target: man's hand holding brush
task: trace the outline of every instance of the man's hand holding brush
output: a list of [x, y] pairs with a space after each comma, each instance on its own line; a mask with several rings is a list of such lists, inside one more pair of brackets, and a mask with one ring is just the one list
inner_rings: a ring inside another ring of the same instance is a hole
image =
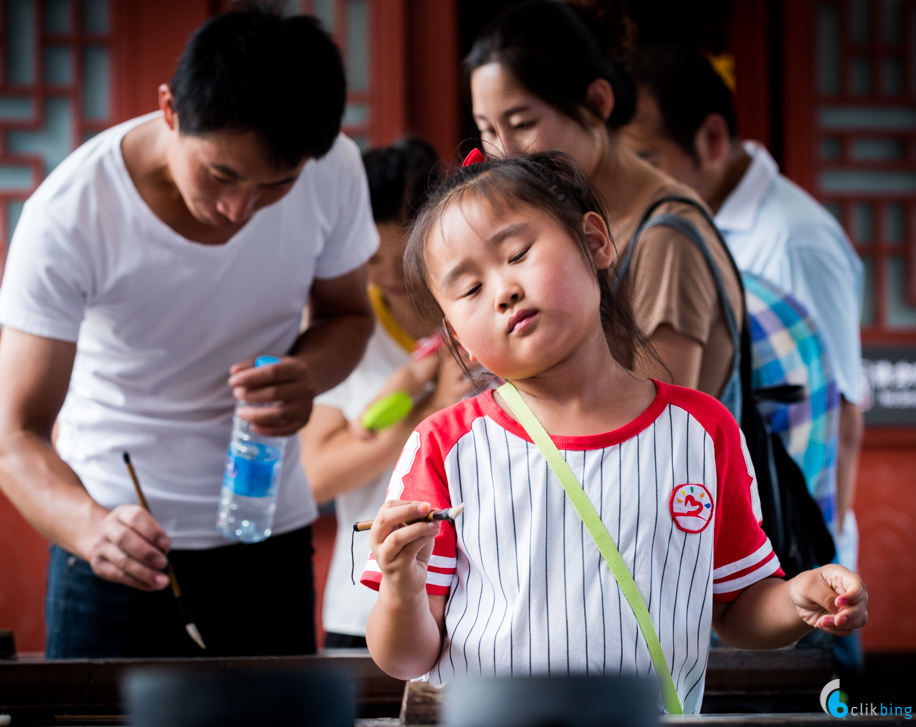
[[84, 555], [96, 575], [103, 579], [146, 591], [157, 591], [166, 588], [170, 583], [164, 571], [167, 563], [166, 554], [170, 548], [170, 541], [164, 530], [154, 518], [139, 505], [121, 505], [106, 513], [102, 513], [87, 539]]

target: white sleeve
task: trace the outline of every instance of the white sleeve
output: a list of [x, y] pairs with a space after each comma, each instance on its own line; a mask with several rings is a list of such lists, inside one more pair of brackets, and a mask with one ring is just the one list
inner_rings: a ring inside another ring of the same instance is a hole
[[91, 296], [93, 276], [88, 252], [79, 233], [62, 229], [50, 218], [45, 209], [31, 205], [27, 201], [12, 240], [0, 290], [0, 324], [34, 335], [59, 340], [76, 342], [86, 306]]
[[364, 357], [347, 379], [331, 389], [315, 398], [314, 404], [339, 410], [347, 421], [352, 421], [363, 413], [368, 405], [375, 399], [384, 381], [376, 381], [376, 377], [367, 376], [364, 370], [366, 365], [366, 356], [372, 353], [371, 346]]
[[346, 413], [352, 398], [348, 385], [349, 379], [348, 379], [331, 389], [315, 397], [314, 401], [314, 405], [337, 409], [349, 420]]
[[861, 287], [857, 282], [855, 273], [842, 256], [828, 254], [822, 247], [803, 244], [789, 246], [783, 273], [791, 279], [791, 291], [809, 311], [816, 322], [827, 345], [840, 393], [850, 402], [858, 403], [860, 398], [861, 343], [860, 336]]
[[336, 142], [329, 159], [338, 166], [336, 197], [336, 219], [331, 233], [317, 262], [316, 279], [332, 279], [350, 272], [365, 263], [375, 252], [378, 246], [378, 235], [374, 223], [370, 203], [368, 185], [359, 150], [355, 143], [341, 134]]

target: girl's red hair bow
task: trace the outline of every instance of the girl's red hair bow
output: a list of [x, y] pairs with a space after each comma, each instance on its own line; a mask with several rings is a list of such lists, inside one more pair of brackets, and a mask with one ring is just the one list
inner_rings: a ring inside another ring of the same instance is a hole
[[474, 148], [466, 157], [462, 163], [462, 167], [466, 167], [478, 163], [485, 163], [487, 160], [478, 148]]

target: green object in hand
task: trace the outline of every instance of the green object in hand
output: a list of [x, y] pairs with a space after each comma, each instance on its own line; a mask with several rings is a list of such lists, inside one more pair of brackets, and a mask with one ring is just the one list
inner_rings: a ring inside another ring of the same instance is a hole
[[370, 406], [364, 413], [360, 419], [360, 423], [366, 430], [373, 431], [381, 430], [393, 425], [402, 420], [411, 410], [413, 406], [413, 400], [405, 391], [398, 391], [384, 397]]

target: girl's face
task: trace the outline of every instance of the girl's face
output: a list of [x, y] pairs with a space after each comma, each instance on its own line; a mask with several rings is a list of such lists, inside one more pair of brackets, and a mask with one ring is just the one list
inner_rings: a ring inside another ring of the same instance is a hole
[[[572, 357], [590, 338], [604, 340], [599, 311], [600, 293], [595, 274], [578, 245], [553, 217], [525, 204], [495, 208], [487, 202], [471, 195], [451, 203], [431, 230], [425, 249], [429, 284], [458, 340], [471, 356], [496, 375], [513, 381], [537, 376]], [[612, 248], [603, 220], [599, 215], [589, 212], [582, 220], [598, 268], [610, 265]]]
[[480, 132], [485, 151], [491, 155], [511, 157], [548, 150], [561, 150], [571, 155], [590, 176], [595, 171], [601, 158], [606, 130], [602, 121], [588, 114], [589, 128], [585, 128], [574, 120], [539, 98], [517, 81], [501, 64], [493, 62], [476, 69], [471, 76], [471, 88], [474, 119]]
[[407, 294], [403, 265], [403, 257], [405, 242], [402, 227], [392, 223], [380, 223], [376, 225], [379, 235], [379, 246], [376, 252], [369, 260], [367, 265], [369, 282], [379, 288], [388, 301], [406, 300]]

